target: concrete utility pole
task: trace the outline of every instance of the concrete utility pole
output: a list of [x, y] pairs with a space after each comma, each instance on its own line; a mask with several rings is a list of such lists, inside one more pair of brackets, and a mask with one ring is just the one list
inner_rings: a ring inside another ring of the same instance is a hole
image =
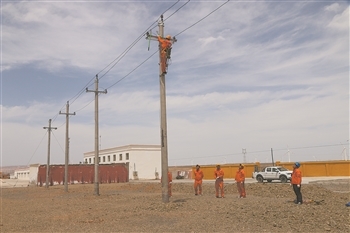
[[271, 148], [271, 152], [272, 160], [272, 166], [274, 166], [274, 161], [273, 152], [273, 148]]
[[64, 180], [65, 186], [65, 192], [68, 192], [68, 172], [69, 154], [69, 119], [69, 115], [75, 115], [75, 111], [74, 113], [69, 113], [69, 101], [67, 101], [66, 108], [66, 113], [62, 113], [60, 110], [59, 114], [65, 114], [66, 116], [66, 134], [65, 151], [65, 182]]
[[244, 147], [242, 150], [243, 156], [244, 154], [243, 159], [243, 163], [246, 163], [246, 150]]
[[[165, 79], [165, 75], [162, 71], [161, 65], [162, 61], [162, 53], [161, 44], [159, 41], [159, 57], [160, 65], [159, 63], [160, 91], [160, 108], [161, 112], [160, 114], [161, 122], [160, 126], [161, 146], [161, 157], [162, 171], [161, 175], [162, 189], [162, 199], [164, 203], [169, 203], [168, 188], [168, 155], [167, 132], [167, 128], [166, 105], [166, 94]], [[163, 14], [158, 22], [159, 30], [159, 36], [164, 39], [164, 29]], [[146, 39], [153, 40], [158, 40], [158, 36], [154, 36], [147, 33]], [[173, 37], [171, 40], [173, 42], [177, 42], [176, 38]]]
[[95, 160], [94, 179], [94, 195], [99, 195], [99, 173], [98, 169], [99, 163], [98, 157], [99, 159], [99, 129], [98, 110], [98, 97], [99, 93], [103, 93], [106, 94], [107, 92], [107, 90], [102, 91], [98, 91], [98, 75], [96, 75], [95, 84], [95, 90], [88, 90], [88, 88], [86, 88], [86, 92], [94, 92], [95, 94]]
[[47, 127], [43, 127], [43, 129], [48, 129], [48, 150], [47, 159], [46, 176], [46, 188], [50, 187], [49, 186], [49, 174], [50, 158], [50, 146], [51, 134], [51, 130], [53, 129], [57, 130], [57, 128], [55, 127], [51, 127], [51, 119], [49, 119], [49, 126]]

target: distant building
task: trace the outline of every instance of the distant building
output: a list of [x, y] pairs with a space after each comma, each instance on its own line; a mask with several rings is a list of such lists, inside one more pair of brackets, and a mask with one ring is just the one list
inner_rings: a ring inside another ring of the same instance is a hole
[[37, 181], [38, 170], [39, 164], [32, 164], [28, 167], [23, 167], [14, 170], [14, 174], [12, 178], [22, 180], [27, 180], [31, 183], [36, 183]]
[[[146, 179], [159, 179], [161, 175], [161, 147], [158, 145], [127, 145], [125, 146], [115, 147], [111, 148], [103, 149], [99, 151], [99, 164], [127, 163], [129, 164], [129, 180]], [[84, 164], [95, 164], [95, 151], [94, 151], [84, 153]]]

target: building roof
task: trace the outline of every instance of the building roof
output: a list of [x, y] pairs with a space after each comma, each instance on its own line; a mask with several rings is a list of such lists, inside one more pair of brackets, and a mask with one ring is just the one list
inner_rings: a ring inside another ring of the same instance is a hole
[[[117, 153], [127, 151], [159, 151], [161, 150], [161, 146], [159, 145], [149, 145], [133, 144], [129, 144], [131, 145], [127, 145], [116, 147], [108, 148], [99, 150], [99, 154]], [[95, 151], [89, 151], [91, 152], [86, 152], [84, 153], [84, 157], [86, 157], [94, 155]]]

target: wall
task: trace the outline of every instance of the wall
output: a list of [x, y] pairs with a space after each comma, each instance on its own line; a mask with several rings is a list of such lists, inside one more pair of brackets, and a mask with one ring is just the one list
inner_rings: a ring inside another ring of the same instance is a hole
[[[129, 176], [132, 179], [156, 179], [156, 171], [158, 174], [158, 179], [160, 179], [161, 173], [161, 156], [160, 151], [148, 151], [130, 150], [129, 154], [130, 158], [129, 171], [130, 171]], [[133, 176], [133, 171], [137, 171], [138, 176], [137, 178]]]
[[[300, 168], [304, 177], [329, 176], [350, 176], [350, 161], [338, 160], [340, 161], [321, 161], [313, 162], [315, 161], [307, 162], [300, 162], [301, 166]], [[238, 169], [239, 164], [222, 164], [221, 167], [224, 171], [224, 178], [229, 178], [231, 179], [235, 177], [236, 172]], [[244, 169], [246, 176], [246, 178], [251, 178], [253, 172], [257, 169], [261, 170], [263, 168], [267, 166], [271, 166], [271, 164], [266, 165], [262, 165], [259, 163], [251, 163], [249, 164], [244, 164], [245, 168]], [[216, 168], [216, 165], [204, 165], [200, 167], [204, 174], [204, 179], [214, 179], [214, 172]], [[282, 166], [292, 171], [294, 162], [282, 162], [276, 161], [276, 166]], [[192, 177], [194, 177], [193, 174], [195, 168], [193, 165], [192, 170]]]
[[[304, 177], [328, 176], [350, 176], [350, 161], [340, 160], [336, 161], [320, 161], [300, 162], [301, 165], [300, 168]], [[278, 164], [287, 168], [291, 170], [293, 170], [293, 162], [281, 162], [277, 161], [276, 164]]]
[[[126, 164], [119, 164], [103, 165], [99, 165], [98, 172], [99, 170], [99, 177], [100, 183], [123, 183], [129, 181], [128, 172], [128, 163]], [[94, 183], [94, 172], [95, 170], [94, 165], [78, 164], [80, 165], [68, 165], [68, 184], [85, 183]], [[50, 185], [57, 185], [64, 184], [65, 165], [50, 165], [49, 176], [49, 181]], [[46, 165], [40, 165], [38, 169], [37, 185], [42, 186], [46, 184]]]

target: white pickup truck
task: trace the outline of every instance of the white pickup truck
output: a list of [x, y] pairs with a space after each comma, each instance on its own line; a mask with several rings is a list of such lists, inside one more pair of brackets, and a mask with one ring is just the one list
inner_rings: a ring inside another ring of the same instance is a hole
[[291, 177], [292, 171], [289, 170], [281, 166], [274, 166], [270, 167], [265, 167], [262, 171], [258, 172], [253, 172], [252, 177], [252, 178], [257, 180], [260, 183], [264, 182], [264, 180], [267, 180], [268, 182], [272, 182], [272, 180], [279, 180], [283, 183], [286, 183], [289, 179], [290, 181]]

